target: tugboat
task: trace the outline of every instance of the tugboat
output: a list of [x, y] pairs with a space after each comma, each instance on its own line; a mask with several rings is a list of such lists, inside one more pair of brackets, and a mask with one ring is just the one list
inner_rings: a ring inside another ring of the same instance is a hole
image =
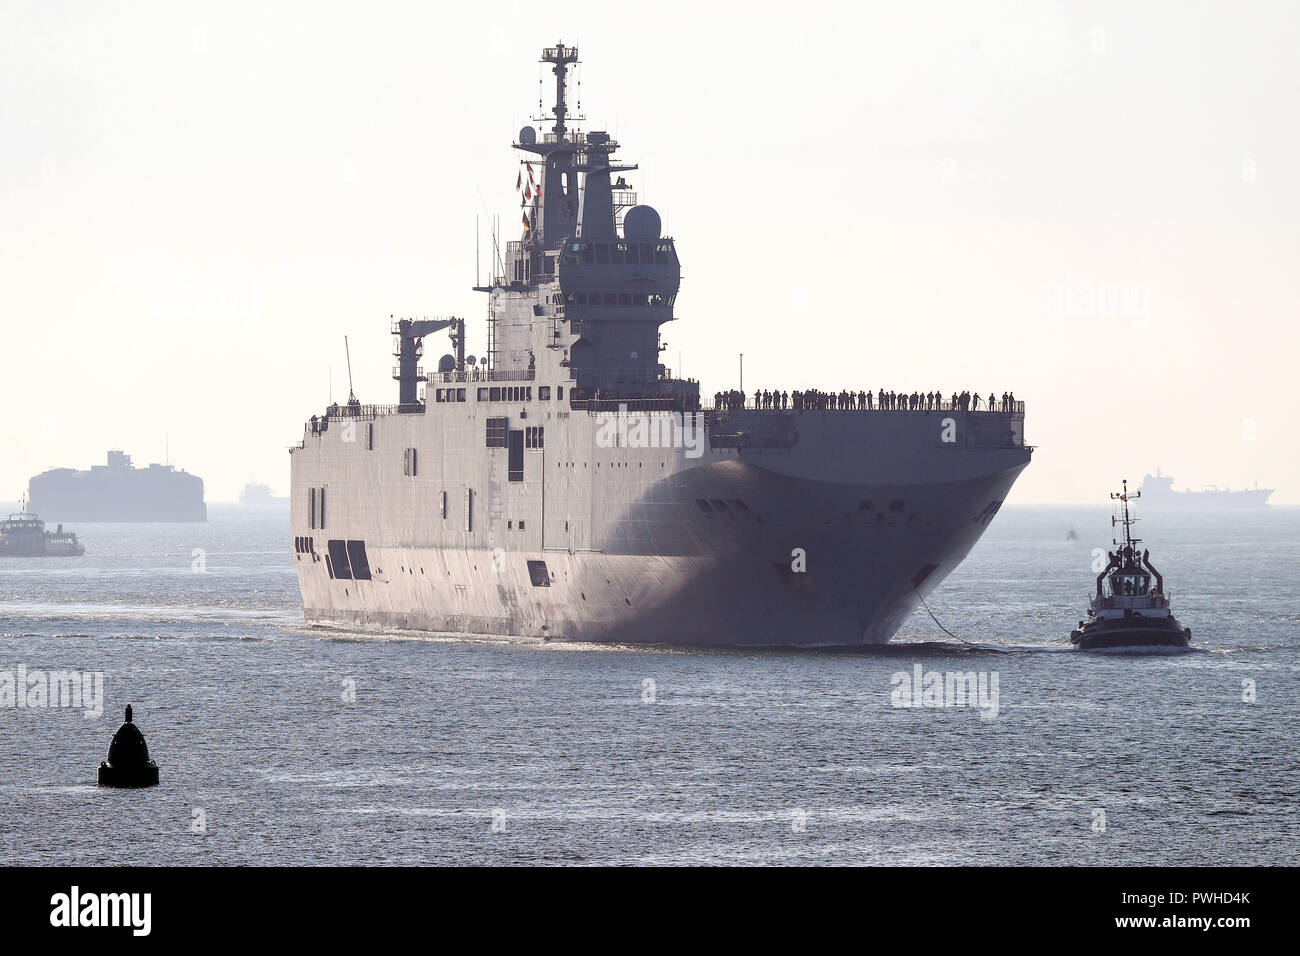
[[1096, 595], [1090, 601], [1087, 621], [1080, 621], [1078, 628], [1071, 632], [1070, 640], [1078, 648], [1086, 650], [1125, 647], [1188, 647], [1191, 635], [1190, 629], [1182, 626], [1172, 614], [1168, 597], [1164, 592], [1162, 575], [1150, 564], [1148, 549], [1138, 553], [1136, 545], [1142, 541], [1131, 536], [1131, 527], [1135, 519], [1130, 516], [1129, 501], [1141, 497], [1141, 491], [1129, 495], [1125, 479], [1121, 493], [1111, 493], [1110, 498], [1121, 502], [1122, 517], [1112, 516], [1112, 527], [1122, 523], [1124, 530], [1124, 542], [1113, 539], [1119, 550], [1108, 553], [1109, 562], [1096, 579]]
[[34, 557], [55, 556], [81, 556], [85, 550], [74, 532], [64, 532], [60, 523], [55, 532], [46, 531], [44, 522], [35, 514], [28, 511], [24, 495], [20, 512], [10, 514], [7, 520], [0, 522], [0, 556]]

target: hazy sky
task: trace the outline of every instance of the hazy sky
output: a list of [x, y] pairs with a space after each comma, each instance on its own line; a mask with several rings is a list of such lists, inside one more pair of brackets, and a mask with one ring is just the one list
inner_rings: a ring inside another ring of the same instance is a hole
[[537, 109], [540, 48], [560, 40], [580, 46], [584, 129], [610, 129], [639, 170], [628, 178], [677, 239], [685, 275], [665, 358], [712, 392], [736, 385], [737, 352], [745, 353], [745, 387], [1011, 391], [1028, 403], [1026, 438], [1039, 447], [1011, 501], [1099, 500], [1119, 480], [1162, 467], [1182, 485], [1275, 485], [1277, 503], [1300, 503], [1300, 453], [1292, 436], [1300, 407], [1300, 7], [1289, 3], [1119, 2], [1110, 3], [562, 4], [555, 22], [544, 4], [0, 3], [0, 396], [0, 500], [17, 498], [30, 476], [50, 466], [86, 467], [121, 447], [141, 464], [164, 457], [206, 479], [208, 501], [232, 500], [252, 476], [287, 494], [289, 448], [309, 415], [347, 393], [343, 335], [350, 336], [356, 392], [363, 402], [395, 402], [388, 315], [467, 315], [471, 354], [484, 351], [486, 297], [473, 292], [475, 216], [496, 215], [515, 239], [515, 132]]

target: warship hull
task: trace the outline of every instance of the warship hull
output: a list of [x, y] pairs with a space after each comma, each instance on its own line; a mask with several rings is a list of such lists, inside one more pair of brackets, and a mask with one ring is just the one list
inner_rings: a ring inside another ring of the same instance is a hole
[[[714, 393], [713, 409], [701, 410], [700, 384], [662, 365], [662, 326], [673, 321], [682, 272], [677, 243], [621, 174], [638, 168], [615, 158], [619, 145], [604, 129], [582, 132], [568, 107], [567, 81], [578, 51], [561, 43], [541, 52], [557, 83], [550, 131], [524, 126], [511, 147], [519, 152], [520, 238], [497, 248], [488, 296], [486, 365], [466, 353], [465, 318], [393, 318], [397, 406], [333, 405], [310, 419], [291, 455], [291, 524], [297, 573], [307, 621], [349, 628], [404, 629], [560, 641], [763, 647], [853, 646], [886, 642], [920, 600], [963, 558], [995, 515], [1031, 453], [1023, 438], [1023, 406], [1008, 391], [997, 408], [976, 411], [982, 396], [805, 390]], [[453, 349], [429, 369], [419, 365], [431, 334], [446, 330]]]
[[[940, 441], [942, 413], [700, 414], [728, 434], [780, 420], [799, 437], [791, 448], [711, 448], [695, 462], [677, 450], [598, 447], [594, 417], [575, 412], [563, 429], [574, 441], [553, 450], [546, 411], [548, 448], [526, 459], [524, 482], [500, 481], [504, 455], [485, 455], [476, 475], [451, 449], [470, 442], [437, 428], [437, 410], [425, 415], [398, 415], [374, 421], [374, 450], [342, 439], [344, 422], [308, 439], [293, 454], [293, 523], [298, 575], [308, 622], [359, 629], [402, 629], [545, 640], [705, 646], [840, 647], [886, 643], [917, 605], [961, 561], [986, 529], [1030, 455], [1014, 442], [1020, 419], [1010, 414], [975, 414], [983, 433], [964, 422], [961, 447]], [[429, 462], [429, 477], [401, 475], [401, 448], [444, 445], [449, 456]], [[365, 560], [365, 579], [337, 575], [346, 543]], [[312, 489], [327, 502], [323, 528], [310, 529]], [[1005, 438], [995, 448], [966, 445], [976, 433]], [[895, 449], [896, 457], [883, 461], [871, 451], [879, 443]]]

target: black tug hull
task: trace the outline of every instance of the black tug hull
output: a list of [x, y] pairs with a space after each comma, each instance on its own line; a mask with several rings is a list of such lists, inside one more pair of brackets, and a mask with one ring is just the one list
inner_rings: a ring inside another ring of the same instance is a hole
[[1190, 629], [1182, 626], [1171, 616], [1166, 623], [1130, 618], [1124, 618], [1114, 622], [1106, 621], [1093, 622], [1071, 632], [1070, 640], [1077, 648], [1087, 650], [1126, 647], [1188, 647], [1190, 642]]

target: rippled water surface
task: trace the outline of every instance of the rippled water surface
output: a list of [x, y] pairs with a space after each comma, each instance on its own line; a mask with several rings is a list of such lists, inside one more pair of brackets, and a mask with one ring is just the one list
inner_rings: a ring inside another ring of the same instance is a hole
[[[921, 863], [1211, 864], [1300, 863], [1300, 783], [1295, 744], [1300, 728], [1300, 510], [1279, 508], [1257, 515], [1150, 515], [1142, 528], [1196, 651], [1142, 656], [1074, 652], [1065, 641], [1092, 588], [1092, 547], [1109, 545], [1109, 513], [1099, 509], [1008, 508], [929, 603], [956, 641], [918, 610], [889, 648], [861, 653], [754, 653], [490, 642], [452, 637], [341, 632], [307, 627], [301, 618], [287, 519], [214, 506], [208, 525], [82, 525], [83, 559], [0, 562], [0, 673], [58, 669], [103, 672], [105, 714], [90, 720], [80, 710], [0, 706], [0, 857], [15, 863]], [[891, 707], [895, 673], [971, 671], [997, 678], [997, 717], [966, 707]], [[143, 792], [97, 789], [94, 772], [129, 702], [161, 768], [163, 785]]]

